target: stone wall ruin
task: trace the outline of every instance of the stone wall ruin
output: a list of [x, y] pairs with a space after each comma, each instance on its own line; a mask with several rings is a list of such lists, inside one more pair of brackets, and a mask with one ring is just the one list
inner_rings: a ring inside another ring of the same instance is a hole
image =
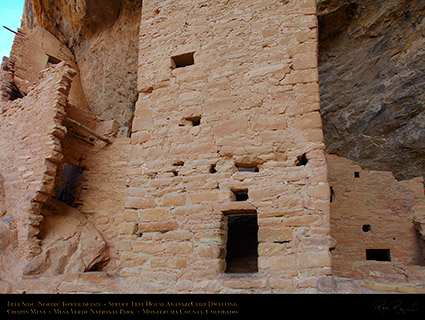
[[396, 181], [391, 173], [364, 170], [349, 160], [326, 154], [320, 112], [318, 64], [318, 24], [315, 0], [297, 1], [171, 1], [137, 0], [105, 1], [101, 10], [94, 10], [99, 2], [95, 0], [76, 0], [79, 10], [70, 10], [66, 0], [54, 0], [56, 6], [49, 6], [45, 0], [27, 1], [23, 27], [18, 32], [10, 59], [5, 58], [0, 75], [1, 92], [0, 128], [0, 291], [12, 293], [75, 293], [304, 293], [327, 292], [424, 292], [424, 204], [423, 179]]

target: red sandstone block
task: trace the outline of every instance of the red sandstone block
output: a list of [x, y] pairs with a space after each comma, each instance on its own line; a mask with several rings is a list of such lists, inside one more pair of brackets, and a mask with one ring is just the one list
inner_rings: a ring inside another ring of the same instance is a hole
[[225, 250], [224, 247], [219, 246], [207, 245], [206, 246], [198, 245], [195, 252], [200, 258], [205, 259], [213, 259], [224, 258], [225, 254]]
[[292, 241], [293, 239], [293, 232], [291, 228], [282, 228], [260, 227], [258, 233], [258, 241], [261, 242], [277, 242]]
[[305, 130], [315, 128], [321, 128], [322, 124], [320, 113], [316, 111], [317, 112], [311, 112], [307, 114], [305, 114], [297, 118], [294, 122], [293, 126], [298, 129], [303, 130]]
[[132, 249], [132, 245], [130, 240], [118, 240], [115, 245], [115, 249], [119, 251], [130, 251]]
[[126, 210], [123, 214], [123, 220], [126, 222], [132, 222], [137, 221], [138, 217], [138, 212], [136, 211], [130, 210]]
[[132, 131], [135, 132], [139, 131], [146, 130], [152, 127], [153, 123], [154, 120], [152, 116], [142, 116], [134, 118], [133, 122]]
[[134, 132], [131, 137], [131, 143], [134, 144], [141, 144], [145, 142], [150, 140], [152, 136], [151, 135], [149, 132], [144, 131], [140, 131], [138, 132]]
[[185, 241], [181, 242], [171, 243], [166, 246], [165, 251], [166, 253], [182, 255], [186, 255], [191, 254], [194, 250], [194, 246], [192, 242], [188, 241]]
[[185, 204], [186, 202], [186, 194], [182, 193], [167, 193], [169, 194], [165, 194], [162, 199], [162, 205], [165, 206], [181, 206]]
[[168, 209], [158, 208], [153, 208], [151, 209], [146, 209], [141, 211], [141, 219], [144, 220], [158, 220], [167, 218], [169, 215], [169, 211]]
[[126, 235], [130, 235], [135, 234], [135, 233], [137, 230], [137, 225], [134, 223], [122, 223], [120, 226], [120, 234]]
[[146, 262], [149, 258], [148, 256], [138, 253], [124, 252], [126, 253], [122, 253], [120, 257], [120, 261], [121, 267], [125, 268], [126, 267], [137, 267], [141, 266], [146, 263]]
[[291, 279], [280, 277], [276, 277], [276, 276], [270, 278], [270, 285], [272, 289], [283, 289], [282, 293], [293, 293], [297, 290], [296, 289], [293, 279]]
[[286, 250], [287, 244], [274, 243], [270, 242], [266, 242], [264, 243], [259, 243], [258, 248], [258, 252], [259, 256], [269, 256], [282, 255]]
[[314, 199], [325, 200], [329, 200], [330, 194], [330, 189], [329, 184], [325, 183], [324, 183], [313, 186], [308, 186], [306, 189], [308, 195]]
[[315, 268], [330, 267], [331, 263], [331, 259], [330, 254], [327, 250], [323, 250], [322, 252], [307, 252], [298, 254], [298, 264], [300, 268]]
[[163, 233], [156, 234], [154, 238], [156, 240], [173, 240], [180, 241], [187, 240], [191, 240], [193, 236], [193, 233], [189, 231], [183, 230], [173, 230], [175, 231], [171, 231]]
[[291, 277], [289, 276], [294, 276], [297, 274], [296, 261], [295, 255], [280, 255], [282, 256], [258, 257], [258, 263], [260, 271], [266, 272], [270, 272], [274, 273], [284, 271], [286, 276]]
[[177, 269], [186, 268], [187, 266], [187, 258], [177, 257], [153, 257], [150, 262], [151, 267], [154, 268], [166, 268]]
[[228, 121], [225, 121], [219, 124], [214, 126], [214, 134], [216, 138], [223, 137], [238, 134], [246, 134], [246, 133], [248, 126], [248, 118], [240, 117], [236, 117]]
[[216, 190], [218, 191], [209, 191], [194, 193], [189, 193], [188, 197], [189, 197], [190, 202], [194, 204], [205, 202], [216, 201], [222, 201], [230, 198], [230, 192], [226, 191]]
[[[316, 55], [317, 55], [318, 50], [316, 41], [309, 41], [298, 45], [292, 46], [287, 49], [287, 53], [292, 57], [293, 57], [298, 54], [304, 54], [308, 53]], [[313, 81], [301, 81], [297, 84], [308, 82], [315, 82]]]
[[132, 251], [137, 253], [140, 252], [147, 254], [157, 254], [163, 252], [165, 249], [165, 244], [163, 243], [158, 242], [142, 241], [135, 241], [133, 245], [133, 249]]
[[140, 233], [149, 232], [165, 232], [178, 229], [179, 225], [176, 221], [172, 220], [165, 219], [160, 221], [154, 222], [147, 222], [149, 223], [144, 222], [140, 223], [139, 226], [138, 232]]
[[154, 200], [155, 199], [143, 197], [128, 197], [126, 200], [125, 204], [125, 208], [132, 209], [140, 209], [151, 208], [157, 205], [156, 204]]
[[303, 70], [317, 68], [317, 56], [314, 54], [308, 53], [306, 54], [299, 54], [294, 56], [293, 58], [293, 62], [292, 66], [294, 70]]

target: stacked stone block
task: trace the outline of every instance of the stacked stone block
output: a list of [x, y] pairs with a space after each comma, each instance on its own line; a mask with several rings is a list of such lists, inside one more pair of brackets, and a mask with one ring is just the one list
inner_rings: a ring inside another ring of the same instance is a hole
[[[141, 280], [128, 280], [128, 291], [173, 292], [315, 292], [318, 278], [330, 275], [329, 238], [329, 191], [319, 108], [317, 61], [317, 25], [315, 1], [169, 1], [145, 1], [143, 5], [139, 54], [139, 98], [136, 107], [131, 140], [132, 146], [128, 171], [129, 185], [120, 240], [116, 245], [121, 254], [121, 275]], [[226, 273], [227, 215], [256, 212], [258, 225], [258, 272], [238, 274]], [[247, 201], [235, 201], [236, 190], [248, 190]], [[176, 59], [193, 54], [193, 60], [180, 67]], [[239, 170], [239, 167], [258, 168], [258, 172]]]
[[54, 193], [56, 170], [57, 165], [63, 158], [60, 142], [66, 132], [66, 128], [61, 124], [65, 113], [64, 108], [72, 79], [76, 72], [63, 63], [56, 68], [43, 72], [42, 78], [25, 98], [3, 103], [1, 111], [0, 132], [1, 137], [0, 172], [4, 179], [4, 197], [10, 224], [17, 228], [18, 247], [21, 255], [30, 258], [40, 253], [40, 249], [38, 236], [40, 222], [42, 221], [41, 208], [51, 197]]

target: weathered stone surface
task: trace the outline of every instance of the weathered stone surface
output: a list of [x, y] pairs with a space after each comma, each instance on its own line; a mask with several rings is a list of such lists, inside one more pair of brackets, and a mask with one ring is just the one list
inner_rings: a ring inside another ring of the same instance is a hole
[[[11, 60], [5, 59], [0, 75], [0, 151], [0, 190], [0, 292], [57, 293], [82, 292], [169, 293], [300, 293], [329, 292], [421, 292], [424, 286], [423, 259], [423, 179], [418, 178], [397, 182], [390, 172], [367, 171], [346, 159], [325, 155], [321, 112], [330, 149], [354, 154], [366, 161], [377, 159], [373, 148], [378, 147], [389, 160], [382, 166], [399, 161], [400, 155], [392, 159], [388, 150], [414, 136], [419, 139], [423, 133], [412, 125], [421, 116], [421, 95], [415, 93], [421, 83], [419, 79], [423, 23], [419, 17], [423, 6], [416, 1], [317, 1], [320, 9], [322, 109], [320, 105], [318, 62], [318, 25], [315, 0], [297, 1], [144, 1], [136, 0], [26, 0], [23, 28], [18, 31]], [[59, 191], [70, 185], [65, 173], [71, 164], [83, 173], [71, 191], [76, 198], [67, 206]], [[365, 261], [365, 248], [390, 248], [392, 261]], [[69, 122], [66, 118], [79, 122], [97, 135]], [[237, 256], [248, 246], [251, 251], [243, 257]], [[397, 171], [400, 177], [417, 169]], [[419, 142], [418, 149], [405, 154], [421, 155]], [[417, 106], [412, 106], [412, 95], [418, 96]], [[412, 134], [395, 138], [396, 132]], [[70, 63], [74, 71], [59, 60]], [[94, 138], [99, 134], [109, 141]], [[92, 112], [109, 121], [101, 121]]]
[[44, 219], [40, 236], [42, 238], [41, 245], [41, 254], [35, 258], [25, 267], [24, 272], [25, 275], [41, 274], [45, 275], [72, 274], [95, 270], [107, 262], [109, 258], [106, 244], [102, 236], [99, 232], [79, 211], [60, 202], [54, 201], [53, 215], [45, 216]]
[[[425, 201], [422, 177], [403, 181], [397, 181], [391, 172], [373, 171], [364, 170], [350, 160], [332, 155], [328, 155], [329, 182], [332, 189], [331, 218], [331, 235], [336, 241], [336, 246], [332, 253], [333, 275], [355, 278], [367, 278], [380, 273], [391, 274], [391, 268], [396, 269], [395, 265], [401, 265], [406, 269], [403, 273], [411, 279], [415, 278], [416, 272], [423, 272], [425, 257], [419, 245], [421, 236], [421, 224], [425, 211]], [[389, 249], [389, 261], [384, 263], [366, 259], [366, 249]], [[387, 263], [389, 271], [384, 270]]]
[[120, 126], [119, 136], [126, 137], [131, 124], [135, 103], [137, 99], [137, 64], [139, 28], [142, 0], [79, 0], [75, 1], [61, 0], [50, 1], [42, 0], [26, 0], [24, 19], [24, 25], [33, 28], [37, 26], [44, 28], [53, 34], [65, 44], [73, 53], [78, 64], [85, 96], [90, 110], [102, 119], [107, 120], [116, 120]]
[[319, 64], [321, 101], [321, 112], [324, 124], [325, 143], [327, 152], [354, 160], [365, 169], [391, 171], [398, 180], [413, 178], [425, 174], [424, 150], [425, 136], [424, 80], [425, 70], [423, 62], [425, 55], [424, 19], [425, 5], [421, 0], [388, 1], [384, 0], [352, 0], [348, 1], [332, 0], [318, 0], [318, 9], [320, 32]]

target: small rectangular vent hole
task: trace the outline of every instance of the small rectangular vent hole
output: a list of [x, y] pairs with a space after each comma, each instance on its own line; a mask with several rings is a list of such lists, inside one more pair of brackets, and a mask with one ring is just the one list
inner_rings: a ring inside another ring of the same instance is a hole
[[181, 68], [195, 64], [194, 63], [194, 52], [190, 52], [190, 53], [181, 54], [181, 55], [174, 56], [171, 58], [172, 62], [172, 65], [173, 69], [177, 68]]
[[235, 201], [245, 201], [249, 199], [248, 193], [248, 189], [243, 189], [245, 190], [232, 190], [233, 193], [235, 197]]
[[236, 167], [239, 172], [247, 172], [258, 173], [259, 171], [259, 169], [257, 165], [252, 165], [240, 164], [236, 164]]

